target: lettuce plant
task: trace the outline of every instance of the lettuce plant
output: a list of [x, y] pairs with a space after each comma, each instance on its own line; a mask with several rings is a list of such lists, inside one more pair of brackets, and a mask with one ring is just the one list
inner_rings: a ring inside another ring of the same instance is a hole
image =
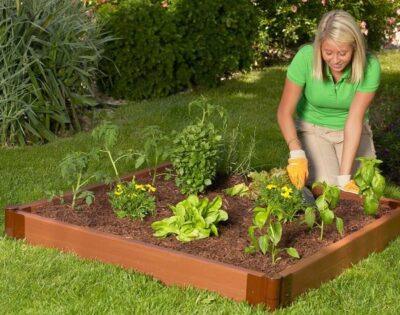
[[200, 199], [195, 195], [190, 195], [188, 198], [171, 207], [171, 209], [174, 215], [168, 218], [153, 223], [152, 227], [155, 233], [153, 235], [160, 238], [164, 238], [171, 234], [175, 234], [177, 239], [182, 242], [188, 242], [194, 240], [206, 238], [213, 234], [218, 236], [217, 224], [221, 221], [226, 221], [228, 218], [228, 213], [221, 209], [222, 205], [222, 200], [220, 196], [215, 197], [211, 202], [206, 198]]
[[[317, 198], [315, 202], [315, 206], [311, 206], [306, 208], [305, 213], [305, 218], [304, 220], [310, 229], [316, 224], [320, 229], [320, 240], [324, 239], [323, 238], [324, 227], [333, 223], [334, 219], [336, 222], [336, 227], [340, 235], [343, 235], [344, 228], [343, 225], [343, 220], [335, 215], [334, 210], [339, 202], [340, 196], [340, 191], [338, 187], [330, 185], [325, 182], [317, 182], [313, 184], [312, 188], [319, 187], [323, 189], [323, 193]], [[315, 213], [316, 211], [319, 213], [320, 221], [318, 224]]]
[[379, 204], [379, 200], [383, 194], [386, 184], [385, 178], [381, 174], [380, 170], [378, 169], [378, 165], [382, 163], [382, 161], [377, 159], [364, 157], [357, 158], [361, 163], [361, 164], [354, 177], [355, 182], [356, 182], [360, 189], [359, 194], [363, 197], [364, 201], [363, 205], [364, 211], [367, 215], [376, 215], [378, 210]]

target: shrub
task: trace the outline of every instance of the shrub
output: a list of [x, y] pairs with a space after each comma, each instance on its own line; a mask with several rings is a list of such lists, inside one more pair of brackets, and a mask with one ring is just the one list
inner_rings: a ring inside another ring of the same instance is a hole
[[[113, 96], [120, 98], [137, 99], [154, 97], [166, 95], [176, 92], [181, 84], [175, 74], [175, 66], [178, 62], [179, 55], [177, 53], [179, 42], [179, 36], [172, 16], [157, 3], [149, 0], [126, 0], [115, 6], [110, 4], [102, 6], [99, 10], [99, 18], [103, 21], [105, 29], [118, 39], [107, 44], [105, 51], [105, 57], [101, 63], [101, 70], [105, 75], [99, 83], [102, 89]], [[181, 83], [187, 86], [187, 81]]]
[[0, 56], [0, 113], [1, 145], [21, 144], [25, 143], [40, 142], [53, 139], [55, 134], [61, 130], [72, 128], [76, 130], [80, 129], [79, 113], [83, 108], [94, 105], [91, 96], [91, 82], [97, 71], [97, 64], [103, 43], [108, 38], [100, 39], [98, 28], [88, 17], [84, 8], [80, 2], [65, 0], [8, 1], [1, 1], [0, 10], [2, 18], [0, 22], [0, 42], [2, 54]]
[[119, 40], [107, 44], [105, 58], [100, 66], [105, 75], [99, 82], [102, 89], [113, 96], [136, 99], [164, 96], [187, 88], [193, 85], [215, 85], [223, 77], [236, 71], [249, 68], [253, 60], [252, 45], [257, 32], [257, 16], [255, 7], [247, 0], [228, 1], [224, 0], [191, 1], [183, 0], [163, 1], [157, 0], [121, 0], [118, 5], [107, 4], [98, 8], [98, 16], [104, 24], [105, 29]]
[[286, 59], [292, 56], [291, 52], [304, 43], [312, 41], [319, 21], [323, 14], [334, 9], [342, 9], [353, 15], [358, 22], [366, 22], [362, 24], [363, 32], [366, 36], [369, 48], [373, 50], [378, 50], [393, 30], [393, 25], [396, 21], [396, 9], [400, 6], [400, 1], [396, 0], [392, 1], [380, 0], [358, 1], [335, 0], [325, 1], [311, 1], [289, 0], [274, 1], [266, 0], [253, 0], [261, 12], [260, 30], [257, 42], [257, 58], [258, 62], [261, 66], [269, 63], [275, 59]]
[[258, 26], [258, 14], [253, 4], [248, 0], [207, 0], [199, 1], [173, 0], [172, 5], [178, 29], [182, 38], [182, 55], [192, 74], [191, 83], [209, 86], [218, 83], [220, 78], [239, 70], [248, 69], [253, 61], [253, 53], [252, 49]]

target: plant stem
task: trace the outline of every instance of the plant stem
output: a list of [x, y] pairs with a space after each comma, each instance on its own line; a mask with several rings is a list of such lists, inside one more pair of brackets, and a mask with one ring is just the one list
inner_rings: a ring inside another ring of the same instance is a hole
[[80, 183], [82, 174], [80, 173], [79, 173], [76, 187], [73, 187], [73, 197], [71, 206], [73, 210], [75, 206], [76, 197], [80, 187]]
[[321, 231], [320, 236], [320, 240], [324, 239], [323, 238], [324, 223], [323, 220], [320, 227]]
[[155, 163], [155, 165], [153, 169], [153, 174], [152, 185], [154, 186], [156, 178], [156, 173], [158, 161], [158, 156], [156, 156]]
[[116, 165], [112, 157], [110, 150], [107, 149], [106, 151], [108, 155], [114, 170], [116, 177], [117, 177], [117, 181], [120, 182], [120, 179], [118, 171], [116, 167]]

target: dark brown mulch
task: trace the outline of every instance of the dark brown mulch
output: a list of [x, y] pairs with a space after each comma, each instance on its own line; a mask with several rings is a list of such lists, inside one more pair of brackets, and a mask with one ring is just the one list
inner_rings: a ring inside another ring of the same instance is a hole
[[[241, 267], [264, 272], [270, 277], [299, 261], [290, 257], [283, 251], [281, 255], [282, 259], [276, 264], [272, 265], [269, 253], [265, 256], [260, 253], [251, 255], [244, 253], [244, 248], [249, 245], [247, 231], [252, 221], [252, 201], [246, 198], [223, 196], [223, 207], [229, 214], [228, 221], [220, 223], [218, 227], [220, 236], [181, 244], [173, 235], [165, 239], [158, 239], [153, 236], [153, 231], [151, 227], [152, 222], [171, 216], [172, 213], [168, 205], [177, 203], [185, 198], [179, 191], [172, 181], [165, 181], [160, 177], [156, 184], [157, 213], [153, 216], [148, 217], [141, 221], [132, 221], [128, 219], [117, 219], [108, 201], [106, 189], [96, 194], [95, 202], [90, 206], [82, 205], [80, 210], [73, 210], [67, 205], [53, 205], [38, 209], [36, 213], [46, 217], [122, 236], [127, 239], [132, 239], [192, 254]], [[315, 228], [310, 233], [304, 224], [294, 223], [287, 223], [284, 228], [284, 235], [280, 244], [281, 247], [295, 247], [302, 258], [309, 256], [326, 246], [337, 241], [341, 238], [337, 232], [334, 224], [326, 228], [323, 241], [319, 241], [319, 229]], [[334, 212], [345, 221], [345, 236], [358, 230], [375, 219], [364, 215], [362, 207], [358, 202], [342, 200]], [[242, 181], [240, 177], [234, 177], [226, 180], [205, 195], [211, 200], [224, 189]], [[378, 217], [390, 212], [390, 207], [381, 207]], [[149, 178], [142, 182], [151, 182]]]

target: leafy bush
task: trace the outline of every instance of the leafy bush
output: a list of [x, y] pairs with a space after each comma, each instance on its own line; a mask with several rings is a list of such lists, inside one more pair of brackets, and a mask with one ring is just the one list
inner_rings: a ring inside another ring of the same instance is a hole
[[256, 35], [258, 23], [258, 12], [250, 0], [205, 0], [201, 1], [171, 0], [171, 10], [173, 10], [179, 32], [182, 39], [182, 56], [192, 75], [191, 82], [196, 85], [214, 85], [224, 76], [236, 71], [249, 68], [253, 61], [253, 55], [252, 46]]
[[13, 1], [8, 0], [0, 2], [0, 44], [2, 52], [0, 56], [0, 113], [1, 145], [7, 145], [40, 142], [53, 139], [55, 134], [61, 130], [72, 128], [76, 130], [80, 129], [79, 113], [85, 108], [94, 105], [91, 96], [91, 82], [97, 72], [97, 65], [101, 52], [101, 48], [107, 37], [100, 39], [97, 25], [89, 19], [80, 1], [60, 0]]
[[149, 214], [153, 214], [155, 211], [155, 197], [150, 195], [156, 191], [156, 188], [149, 184], [138, 184], [133, 177], [130, 183], [118, 183], [113, 191], [109, 193], [109, 200], [116, 215], [120, 218], [127, 217], [134, 220], [137, 219], [142, 219]]
[[211, 122], [213, 114], [223, 118], [223, 113], [218, 108], [211, 105], [200, 100], [190, 104], [191, 107], [198, 106], [203, 110], [202, 118], [198, 119], [196, 123], [189, 125], [179, 132], [175, 132], [172, 149], [170, 153], [170, 158], [176, 174], [176, 184], [183, 194], [203, 192], [207, 186], [211, 185], [217, 171], [218, 162], [220, 158], [222, 139], [221, 131]]
[[194, 85], [215, 85], [223, 77], [233, 72], [248, 68], [252, 62], [252, 45], [257, 32], [257, 17], [256, 10], [249, 0], [229, 1], [225, 0], [190, 1], [184, 0], [163, 1], [159, 0], [121, 0], [118, 5], [108, 4], [99, 7], [98, 16], [104, 24], [105, 30], [120, 40], [107, 43], [105, 58], [101, 64], [101, 69], [106, 76], [99, 82], [102, 89], [115, 97], [138, 99], [162, 96], [176, 92]]
[[101, 70], [106, 76], [99, 82], [102, 89], [113, 96], [119, 98], [137, 99], [154, 97], [166, 95], [176, 92], [181, 84], [187, 86], [187, 81], [179, 82], [175, 73], [175, 66], [178, 62], [179, 35], [172, 15], [158, 4], [150, 0], [126, 0], [117, 5], [108, 4], [101, 7], [98, 12], [106, 31], [110, 33], [118, 39], [107, 44], [105, 50], [105, 57], [101, 63]]
[[222, 201], [221, 197], [217, 196], [211, 202], [206, 198], [200, 199], [195, 195], [190, 195], [188, 198], [180, 202], [175, 206], [171, 206], [174, 215], [163, 220], [154, 222], [152, 225], [153, 230], [155, 231], [154, 236], [163, 238], [171, 234], [176, 234], [176, 238], [180, 241], [185, 242], [209, 237], [212, 234], [218, 236], [217, 224], [221, 221], [225, 221], [228, 219], [228, 215], [225, 211], [221, 209], [222, 205]]
[[279, 1], [261, 0], [253, 0], [261, 12], [261, 18], [259, 36], [257, 42], [257, 58], [258, 62], [261, 66], [269, 63], [275, 59], [287, 59], [292, 55], [292, 51], [297, 49], [300, 45], [313, 40], [315, 30], [319, 21], [323, 14], [334, 9], [342, 9], [352, 14], [362, 27], [362, 31], [366, 36], [369, 48], [374, 50], [378, 50], [393, 31], [393, 27], [397, 18], [396, 10], [400, 7], [400, 1], [396, 0], [392, 1], [382, 0], [356, 1], [339, 0], [317, 1], [283, 0]]

